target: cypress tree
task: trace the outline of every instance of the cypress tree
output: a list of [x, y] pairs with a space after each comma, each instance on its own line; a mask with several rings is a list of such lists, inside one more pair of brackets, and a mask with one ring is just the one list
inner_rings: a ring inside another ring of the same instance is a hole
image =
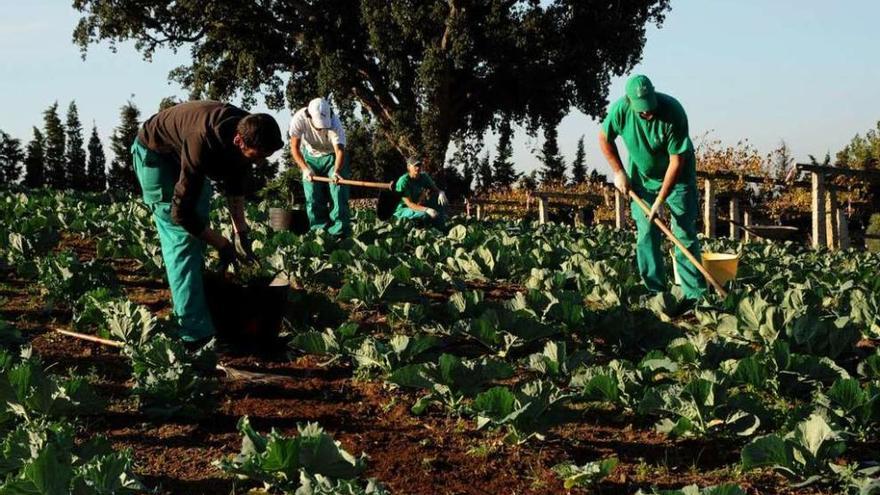
[[577, 147], [575, 157], [572, 163], [572, 182], [576, 185], [583, 183], [587, 177], [585, 159], [584, 137], [582, 134], [577, 143]]
[[43, 187], [45, 184], [45, 141], [43, 135], [37, 127], [33, 127], [33, 138], [29, 143], [27, 147], [25, 162], [25, 186], [33, 188]]
[[20, 140], [13, 138], [7, 133], [0, 131], [0, 185], [10, 185], [15, 183], [19, 180], [21, 173], [21, 163], [24, 158], [24, 154], [21, 148]]
[[565, 163], [559, 151], [558, 140], [558, 132], [556, 124], [548, 125], [544, 131], [544, 141], [540, 158], [543, 164], [540, 172], [542, 184], [560, 184], [565, 182]]
[[495, 186], [489, 152], [487, 151], [482, 158], [479, 163], [476, 176], [478, 184], [477, 189], [481, 192], [485, 192], [492, 189]]
[[99, 138], [96, 126], [93, 123], [93, 128], [88, 145], [87, 180], [89, 190], [99, 192], [105, 191], [107, 186], [106, 181], [106, 156], [104, 152], [103, 146]]
[[516, 182], [520, 174], [515, 172], [512, 160], [513, 150], [512, 143], [513, 131], [509, 120], [505, 119], [501, 123], [499, 131], [500, 131], [496, 157], [493, 165], [492, 178], [492, 185], [503, 188], [508, 189]]
[[84, 142], [82, 126], [78, 114], [78, 110], [74, 100], [69, 104], [66, 120], [66, 176], [69, 181], [69, 186], [77, 190], [83, 191], [88, 189], [88, 180], [86, 166], [86, 153], [84, 149]]
[[139, 190], [135, 173], [133, 169], [132, 156], [130, 149], [138, 133], [140, 110], [130, 101], [120, 109], [121, 120], [110, 139], [112, 152], [114, 157], [111, 163], [108, 175], [108, 187], [115, 193], [135, 193]]
[[65, 158], [66, 146], [66, 140], [65, 131], [57, 112], [58, 107], [58, 103], [56, 102], [44, 112], [44, 146], [46, 178], [46, 182], [48, 186], [56, 189], [64, 189], [69, 187], [67, 179]]

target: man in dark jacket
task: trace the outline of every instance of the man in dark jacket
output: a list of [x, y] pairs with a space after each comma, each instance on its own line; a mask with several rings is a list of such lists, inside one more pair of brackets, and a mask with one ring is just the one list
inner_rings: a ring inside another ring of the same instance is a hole
[[[143, 192], [143, 199], [152, 212], [159, 235], [162, 253], [173, 301], [173, 310], [183, 341], [199, 343], [208, 340], [215, 332], [205, 298], [202, 275], [206, 244], [218, 249], [221, 265], [226, 266], [239, 260], [253, 260], [244, 211], [244, 193], [252, 162], [263, 160], [283, 146], [279, 126], [272, 116], [265, 114], [251, 114], [232, 105], [213, 101], [193, 101], [180, 104], [157, 113], [145, 122], [132, 146], [133, 165]], [[230, 241], [209, 226], [209, 215], [212, 186], [208, 179], [217, 183], [226, 194], [235, 237]]]

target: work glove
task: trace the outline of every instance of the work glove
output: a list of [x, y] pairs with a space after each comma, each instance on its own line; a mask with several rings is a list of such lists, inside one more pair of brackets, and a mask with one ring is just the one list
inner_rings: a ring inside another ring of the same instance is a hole
[[623, 170], [615, 172], [613, 180], [614, 185], [620, 192], [624, 194], [628, 194], [630, 188], [628, 179], [625, 172]]
[[663, 201], [658, 197], [655, 201], [648, 215], [648, 221], [649, 225], [653, 223], [654, 218], [659, 217], [662, 212], [663, 208]]
[[252, 248], [252, 242], [249, 237], [247, 232], [237, 232], [233, 239], [233, 243], [237, 257], [244, 262], [248, 264], [255, 263], [257, 260]]
[[235, 265], [238, 260], [235, 247], [232, 242], [227, 241], [222, 247], [218, 249], [220, 270], [222, 272], [226, 272], [230, 265]]
[[431, 208], [427, 208], [426, 207], [425, 212], [431, 219], [436, 219], [439, 214], [436, 209]]
[[302, 178], [304, 182], [312, 182], [314, 173], [313, 172], [310, 168], [305, 169], [307, 170], [303, 170], [302, 174]]
[[440, 191], [438, 195], [438, 204], [441, 206], [445, 206], [448, 204], [448, 200], [446, 195], [444, 191]]

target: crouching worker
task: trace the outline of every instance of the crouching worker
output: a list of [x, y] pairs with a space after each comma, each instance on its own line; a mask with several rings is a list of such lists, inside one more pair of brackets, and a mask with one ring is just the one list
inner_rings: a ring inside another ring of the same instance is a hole
[[416, 221], [423, 224], [432, 225], [438, 228], [442, 227], [445, 221], [445, 207], [448, 202], [445, 192], [439, 189], [429, 175], [421, 171], [421, 162], [415, 158], [407, 161], [407, 173], [400, 177], [395, 184], [395, 191], [401, 194], [401, 200], [394, 214], [396, 218]]
[[[132, 146], [133, 164], [143, 195], [157, 228], [173, 304], [173, 313], [183, 341], [196, 345], [206, 342], [216, 333], [207, 305], [203, 285], [203, 274], [206, 246], [210, 245], [218, 251], [221, 266], [225, 267], [240, 261], [249, 262], [254, 260], [244, 209], [244, 193], [252, 162], [263, 160], [283, 146], [279, 126], [272, 116], [265, 114], [252, 114], [228, 104], [212, 101], [194, 101], [180, 104], [157, 113], [145, 122]], [[206, 178], [216, 182], [226, 194], [234, 235], [231, 241], [210, 227], [209, 216], [212, 185]]]

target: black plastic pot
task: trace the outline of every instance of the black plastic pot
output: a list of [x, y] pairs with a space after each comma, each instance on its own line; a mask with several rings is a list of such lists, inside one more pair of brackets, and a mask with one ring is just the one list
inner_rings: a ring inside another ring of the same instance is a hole
[[308, 231], [309, 227], [309, 222], [308, 217], [305, 211], [301, 209], [269, 208], [269, 223], [271, 228], [275, 231], [292, 231], [298, 234], [302, 234]]
[[206, 298], [218, 338], [227, 342], [240, 349], [269, 349], [276, 346], [290, 290], [289, 284], [283, 283], [274, 284], [272, 277], [259, 278], [248, 285], [241, 285], [228, 275], [212, 273], [205, 273], [204, 281]]

